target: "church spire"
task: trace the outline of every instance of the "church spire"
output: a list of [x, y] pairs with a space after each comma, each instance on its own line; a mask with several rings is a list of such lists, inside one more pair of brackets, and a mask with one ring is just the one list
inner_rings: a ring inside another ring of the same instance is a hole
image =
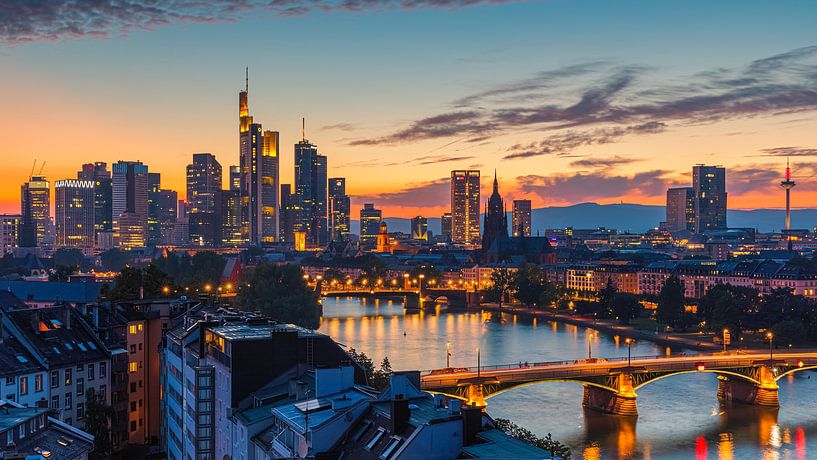
[[497, 173], [495, 168], [495, 175], [493, 185], [493, 193], [499, 194], [498, 193], [498, 186]]

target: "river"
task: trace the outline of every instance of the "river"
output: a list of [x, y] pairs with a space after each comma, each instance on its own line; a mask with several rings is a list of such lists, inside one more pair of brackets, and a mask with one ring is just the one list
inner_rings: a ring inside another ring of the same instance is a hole
[[[547, 382], [509, 390], [488, 400], [488, 412], [495, 417], [508, 418], [542, 436], [548, 433], [571, 448], [575, 459], [717, 459], [721, 460], [768, 459], [817, 460], [817, 373], [803, 372], [780, 381], [780, 409], [774, 410], [743, 405], [725, 406], [718, 403], [716, 375], [709, 373], [677, 375], [651, 383], [638, 391], [638, 421], [584, 411], [581, 406], [582, 386], [575, 383]], [[481, 364], [487, 365], [586, 358], [590, 345], [594, 357], [626, 357], [628, 351], [624, 340], [581, 327], [520, 317], [476, 312], [437, 312], [405, 313], [402, 304], [393, 301], [350, 298], [326, 298], [320, 330], [342, 344], [364, 352], [378, 364], [387, 355], [394, 370], [445, 368], [446, 344], [450, 342], [452, 351], [451, 366], [476, 366], [476, 348], [481, 349]], [[632, 356], [651, 356], [668, 353], [667, 348], [641, 340], [632, 345]]]

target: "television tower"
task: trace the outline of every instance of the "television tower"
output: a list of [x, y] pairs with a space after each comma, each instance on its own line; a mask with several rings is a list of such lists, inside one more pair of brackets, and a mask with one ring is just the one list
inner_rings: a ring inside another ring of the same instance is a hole
[[785, 189], [786, 203], [785, 226], [787, 233], [788, 249], [791, 250], [792, 246], [791, 236], [788, 232], [790, 229], [790, 211], [791, 213], [790, 204], [790, 199], [791, 189], [795, 187], [796, 183], [791, 178], [791, 173], [789, 164], [789, 160], [787, 157], [787, 164], [785, 172], [785, 180], [780, 183], [780, 186]]

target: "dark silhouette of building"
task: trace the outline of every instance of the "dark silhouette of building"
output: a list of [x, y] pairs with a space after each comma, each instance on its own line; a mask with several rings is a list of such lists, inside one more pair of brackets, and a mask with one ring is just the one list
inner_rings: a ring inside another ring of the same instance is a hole
[[693, 169], [693, 188], [695, 195], [695, 233], [701, 233], [714, 230], [723, 230], [727, 228], [727, 206], [726, 175], [725, 168], [718, 166], [695, 165]]
[[513, 200], [512, 225], [512, 230], [513, 236], [531, 236], [532, 219], [531, 208], [531, 200]]
[[329, 217], [330, 235], [332, 241], [344, 241], [348, 238], [350, 230], [350, 216], [351, 210], [350, 197], [346, 193], [346, 178], [329, 178]]
[[364, 208], [360, 210], [360, 240], [362, 245], [370, 245], [374, 243], [379, 232], [382, 218], [382, 211], [374, 207], [374, 204], [370, 203], [365, 203]]
[[507, 215], [504, 206], [504, 202], [501, 197], [498, 190], [498, 182], [496, 172], [493, 184], [493, 191], [486, 205], [483, 229], [482, 245], [483, 251], [488, 250], [496, 238], [508, 237]]
[[695, 231], [695, 194], [692, 187], [679, 187], [667, 189], [666, 212], [666, 220], [664, 227], [671, 232], [686, 230]]
[[42, 246], [45, 239], [50, 219], [50, 185], [46, 177], [41, 175], [34, 175], [21, 186], [21, 208], [22, 220], [20, 230], [19, 243], [20, 247], [35, 247]]
[[296, 203], [298, 210], [295, 222], [295, 231], [306, 233], [307, 243], [313, 246], [322, 246], [326, 244], [328, 239], [327, 174], [327, 157], [318, 154], [317, 146], [311, 143], [303, 137], [301, 141], [295, 144], [295, 186]]

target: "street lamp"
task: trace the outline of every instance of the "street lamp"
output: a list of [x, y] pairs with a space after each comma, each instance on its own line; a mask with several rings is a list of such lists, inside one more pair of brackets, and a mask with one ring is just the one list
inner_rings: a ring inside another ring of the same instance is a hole
[[727, 340], [729, 336], [729, 330], [726, 328], [724, 328], [723, 331], [723, 352], [726, 353], [727, 349]]
[[450, 364], [451, 350], [451, 345], [450, 341], [447, 341], [446, 348], [446, 368], [449, 369], [451, 368]]
[[477, 377], [480, 378], [481, 361], [480, 348], [478, 348], [476, 349], [477, 353]]
[[766, 337], [769, 341], [770, 359], [771, 362], [773, 359], [773, 340], [774, 336], [772, 332], [771, 331], [767, 332]]
[[630, 338], [626, 338], [625, 341], [628, 347], [628, 367], [631, 367], [631, 346], [633, 342], [634, 341]]

